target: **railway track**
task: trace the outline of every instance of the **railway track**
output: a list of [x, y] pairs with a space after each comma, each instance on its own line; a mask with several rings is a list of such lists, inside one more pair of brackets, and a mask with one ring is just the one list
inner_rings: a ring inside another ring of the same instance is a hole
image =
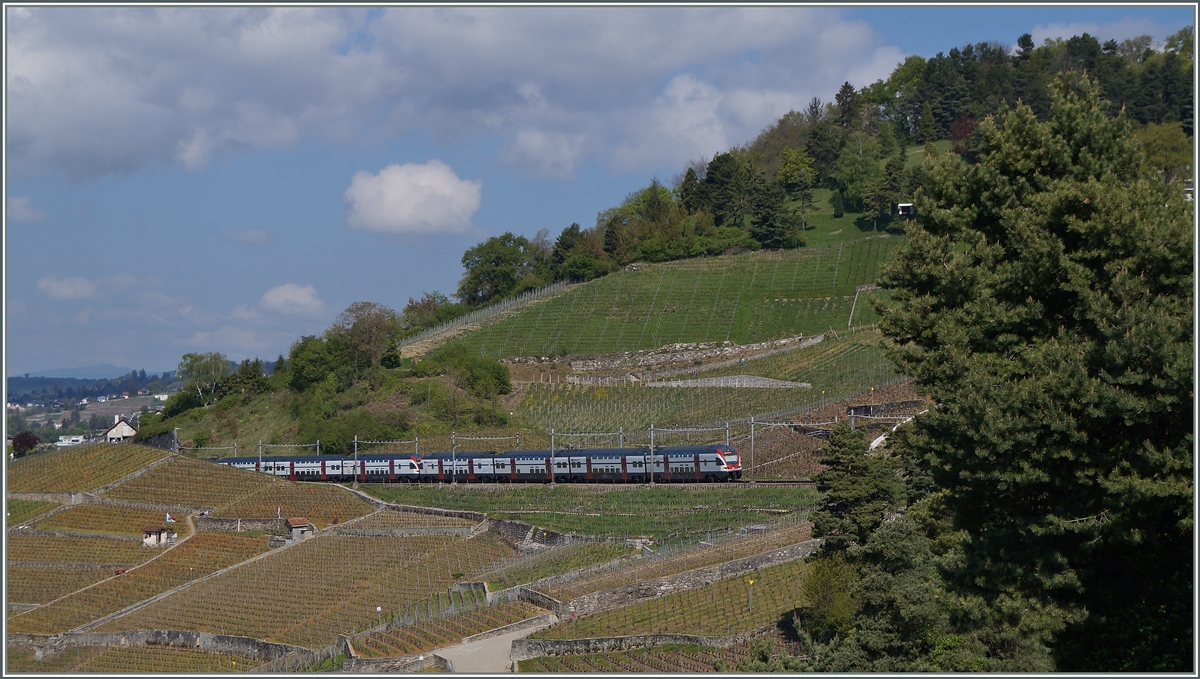
[[[673, 483], [655, 482], [654, 487], [690, 488], [701, 489], [727, 488], [768, 487], [815, 487], [816, 483], [808, 479], [783, 479], [749, 480], [742, 479], [737, 481], [710, 483], [677, 482]], [[448, 487], [492, 491], [540, 485], [545, 486], [551, 484], [541, 483], [493, 483], [465, 482], [454, 484], [446, 481], [435, 485], [443, 488]], [[572, 488], [586, 488], [599, 490], [626, 489], [639, 486], [650, 486], [645, 483], [638, 484], [624, 483], [587, 483], [565, 482], [556, 485]]]

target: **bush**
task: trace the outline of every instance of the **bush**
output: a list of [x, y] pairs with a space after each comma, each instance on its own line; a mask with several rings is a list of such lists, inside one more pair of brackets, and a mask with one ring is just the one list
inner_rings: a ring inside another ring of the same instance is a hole
[[164, 406], [163, 414], [165, 418], [170, 418], [192, 409], [202, 407], [203, 403], [200, 397], [196, 392], [189, 390], [182, 390], [174, 394], [168, 398]]

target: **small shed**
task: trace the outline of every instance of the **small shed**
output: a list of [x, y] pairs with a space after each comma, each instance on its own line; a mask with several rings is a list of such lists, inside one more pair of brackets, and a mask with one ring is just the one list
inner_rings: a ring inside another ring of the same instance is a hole
[[290, 539], [299, 541], [312, 533], [312, 527], [309, 523], [306, 518], [300, 517], [296, 517], [287, 519], [287, 523]]
[[106, 431], [103, 439], [111, 443], [118, 443], [132, 438], [138, 431], [124, 419], [118, 417], [113, 427]]
[[146, 526], [143, 530], [143, 545], [151, 547], [158, 547], [167, 544], [167, 533], [166, 529], [160, 526]]
[[897, 206], [897, 215], [904, 217], [911, 217], [916, 215], [915, 207], [913, 203], [899, 203]]

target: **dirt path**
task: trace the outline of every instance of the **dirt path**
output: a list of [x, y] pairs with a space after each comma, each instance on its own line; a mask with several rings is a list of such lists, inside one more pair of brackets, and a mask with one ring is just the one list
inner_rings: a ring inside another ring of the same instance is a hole
[[512, 662], [510, 658], [512, 642], [525, 637], [548, 626], [548, 625], [533, 627], [474, 642], [441, 648], [434, 652], [451, 661], [455, 673], [505, 673], [511, 671]]

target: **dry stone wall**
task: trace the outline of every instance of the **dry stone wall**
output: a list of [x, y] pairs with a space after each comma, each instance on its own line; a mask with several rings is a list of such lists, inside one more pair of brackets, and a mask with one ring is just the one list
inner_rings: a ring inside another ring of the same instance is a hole
[[696, 645], [719, 648], [726, 648], [743, 642], [767, 632], [769, 627], [733, 636], [720, 637], [678, 634], [659, 634], [579, 639], [574, 640], [520, 639], [512, 641], [510, 659], [514, 661], [526, 660], [538, 657], [620, 651], [671, 644]]

